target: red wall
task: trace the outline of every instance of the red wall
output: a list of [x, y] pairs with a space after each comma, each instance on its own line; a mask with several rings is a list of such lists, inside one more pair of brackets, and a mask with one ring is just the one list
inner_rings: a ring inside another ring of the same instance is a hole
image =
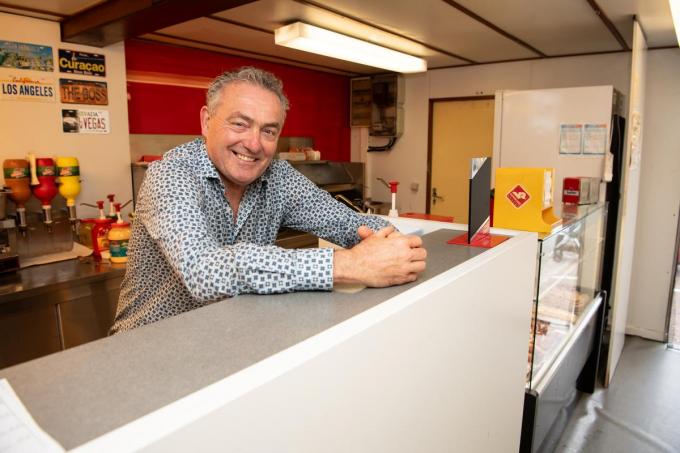
[[[282, 134], [284, 136], [306, 136], [314, 138], [315, 148], [321, 151], [322, 160], [350, 161], [349, 94], [349, 81], [347, 77], [259, 60], [243, 57], [231, 56], [200, 50], [132, 40], [125, 43], [127, 70], [207, 77], [212, 78], [224, 71], [246, 65], [256, 66], [274, 73], [282, 80], [291, 105]], [[130, 134], [191, 134], [200, 135], [199, 111], [205, 102], [205, 89], [128, 82], [128, 105]]]

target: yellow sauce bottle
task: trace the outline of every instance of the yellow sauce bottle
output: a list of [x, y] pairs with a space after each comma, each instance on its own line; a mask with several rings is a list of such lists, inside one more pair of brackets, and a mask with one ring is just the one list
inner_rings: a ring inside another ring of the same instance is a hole
[[128, 259], [127, 254], [128, 244], [131, 233], [130, 224], [122, 220], [120, 211], [121, 207], [120, 203], [115, 203], [115, 210], [118, 220], [110, 225], [111, 227], [108, 233], [110, 260], [113, 263], [126, 263]]
[[111, 224], [111, 228], [108, 233], [108, 237], [110, 257], [110, 261], [113, 263], [126, 263], [128, 259], [127, 256], [128, 243], [131, 233], [130, 224], [127, 222], [122, 222], [120, 223], [116, 222]]

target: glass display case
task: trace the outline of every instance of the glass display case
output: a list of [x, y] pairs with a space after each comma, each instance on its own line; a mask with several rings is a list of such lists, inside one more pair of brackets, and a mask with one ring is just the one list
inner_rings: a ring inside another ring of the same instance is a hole
[[548, 371], [554, 364], [567, 345], [574, 342], [572, 337], [582, 330], [582, 324], [587, 323], [592, 319], [600, 305], [599, 295], [607, 208], [605, 204], [592, 205], [563, 205], [562, 224], [554, 229], [551, 233], [539, 235], [538, 258], [527, 370], [527, 389], [534, 389], [549, 375]]

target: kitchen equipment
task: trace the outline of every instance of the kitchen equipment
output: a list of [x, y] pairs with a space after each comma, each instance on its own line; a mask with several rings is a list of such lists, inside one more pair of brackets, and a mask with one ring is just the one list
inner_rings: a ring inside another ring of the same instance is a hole
[[391, 208], [388, 214], [388, 216], [393, 217], [398, 217], [398, 211], [396, 207], [396, 201], [397, 187], [399, 183], [396, 181], [390, 181], [389, 186], [391, 194]]
[[289, 163], [318, 186], [328, 192], [335, 197], [340, 194], [352, 204], [351, 208], [358, 208], [358, 210], [365, 213], [364, 202], [364, 175], [362, 163], [323, 161], [303, 161], [297, 162], [293, 161]]
[[60, 198], [55, 200], [52, 215], [52, 223], [46, 228], [44, 222], [44, 214], [37, 203], [29, 202], [26, 212], [27, 227], [22, 234], [17, 235], [17, 247], [16, 251], [22, 261], [33, 257], [71, 251], [73, 247], [73, 235], [64, 200]]
[[94, 248], [92, 242], [92, 231], [94, 228], [96, 219], [92, 218], [86, 218], [80, 220], [79, 224], [78, 233], [78, 242], [85, 246], [90, 248]]
[[49, 228], [53, 222], [52, 217], [52, 208], [51, 204], [52, 200], [56, 195], [58, 191], [56, 184], [56, 168], [53, 158], [35, 158], [34, 154], [29, 154], [29, 160], [31, 167], [31, 182], [33, 194], [41, 203], [43, 212], [43, 223]]
[[99, 210], [99, 217], [93, 221], [94, 225], [91, 231], [91, 240], [93, 251], [93, 257], [99, 261], [102, 257], [102, 252], [107, 251], [109, 248], [108, 234], [114, 219], [107, 218], [104, 214], [104, 200], [100, 200], [96, 202]]
[[11, 191], [7, 189], [0, 188], [0, 220], [5, 219], [7, 216], [7, 199]]
[[382, 178], [378, 177], [377, 180], [379, 181], [389, 189], [391, 194], [391, 208], [388, 213], [388, 216], [393, 217], [399, 217], [398, 211], [396, 207], [396, 199], [397, 187], [400, 183], [396, 181], [390, 181], [389, 183]]
[[598, 178], [586, 177], [565, 177], [563, 183], [562, 199], [563, 203], [583, 205], [597, 203], [599, 199], [600, 179]]
[[[19, 222], [19, 227], [23, 233], [27, 229], [25, 204], [31, 197], [30, 182], [29, 177], [30, 171], [28, 161], [23, 159], [8, 159], [3, 162], [3, 166], [5, 185], [11, 190], [8, 194], [10, 199], [16, 204], [16, 210]], [[4, 215], [6, 207], [2, 211]]]
[[106, 196], [109, 202], [109, 210], [107, 216], [109, 218], [115, 221], [117, 218], [115, 207], [115, 194], [109, 194]]
[[0, 221], [0, 273], [11, 272], [19, 269], [19, 258], [16, 252], [16, 231], [14, 219], [5, 219]]
[[[326, 190], [332, 196], [352, 209], [361, 212], [367, 212], [364, 203], [364, 170], [363, 163], [320, 161], [291, 161], [292, 166], [299, 171], [322, 189]], [[313, 235], [289, 229], [282, 229], [279, 233], [277, 244], [298, 248], [303, 247], [315, 247], [318, 243], [317, 238]]]
[[69, 213], [69, 218], [74, 232], [77, 220], [75, 199], [79, 194], [81, 190], [80, 180], [79, 165], [77, 158], [73, 157], [58, 157], [56, 160], [57, 172], [59, 179], [59, 193], [66, 199], [66, 203]]

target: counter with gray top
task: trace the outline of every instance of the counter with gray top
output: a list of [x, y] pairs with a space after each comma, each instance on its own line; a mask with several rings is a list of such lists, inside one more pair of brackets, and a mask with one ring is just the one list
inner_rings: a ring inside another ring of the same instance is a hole
[[[251, 396], [269, 388], [279, 377], [294, 376], [295, 372], [338, 348], [329, 346], [328, 338], [347, 336], [342, 345], [354, 342], [356, 336], [343, 329], [366, 322], [362, 332], [387, 327], [389, 319], [403, 317], [408, 322], [417, 322], [417, 317], [409, 320], [409, 309], [398, 305], [426, 299], [425, 290], [445, 294], [442, 284], [468, 280], [461, 264], [476, 272], [488, 262], [509, 266], [500, 259], [518, 252], [532, 270], [535, 263], [535, 241], [533, 235], [520, 236], [491, 251], [445, 244], [457, 231], [440, 230], [423, 237], [428, 253], [428, 268], [418, 281], [407, 285], [380, 289], [365, 289], [355, 294], [332, 292], [302, 292], [270, 296], [244, 295], [220, 302], [149, 325], [0, 371], [0, 377], [7, 378], [38, 424], [67, 449], [82, 445], [82, 451], [117, 451], [149, 448], [153, 451], [181, 451], [188, 446], [173, 438], [187, 429], [192, 420], [163, 415], [163, 426], [176, 426], [171, 431], [153, 438], [151, 428], [143, 429], [145, 441], [126, 430], [143, 420], [147, 422], [182, 401], [187, 405], [196, 396], [221, 385], [237, 386], [221, 394], [245, 392], [237, 401], [249, 401]], [[517, 420], [521, 419], [525, 359], [533, 274], [518, 272], [518, 279], [528, 281], [516, 288], [509, 284], [509, 292], [525, 291], [518, 299], [528, 298], [507, 322], [521, 337], [509, 356], [517, 355]], [[275, 446], [276, 451], [311, 451], [319, 447], [285, 443]], [[302, 398], [289, 408], [302, 424], [311, 422], [299, 412], [306, 405], [306, 399]], [[229, 449], [222, 441], [203, 439], [202, 449]], [[351, 365], [342, 371], [334, 370], [333, 375], [351, 383]], [[263, 419], [261, 429], [267, 430], [267, 415], [277, 412], [260, 407], [256, 412]], [[433, 322], [433, 337], [425, 342], [446, 346], [445, 342], [437, 342], [436, 318]], [[386, 356], [403, 350], [395, 340], [395, 350], [383, 349]], [[405, 341], [412, 331], [405, 328], [399, 337]], [[450, 304], [466, 302], [449, 294]], [[395, 312], [382, 320], [379, 310]], [[284, 367], [267, 378], [270, 367]], [[286, 390], [271, 399], [295, 394]], [[362, 352], [355, 354], [356, 363], [362, 362]], [[316, 395], [312, 400], [320, 404], [324, 399]], [[489, 288], [480, 288], [479, 295], [484, 295]], [[333, 383], [329, 377], [316, 382]], [[250, 372], [260, 377], [248, 379]], [[476, 322], [472, 318], [458, 322]], [[253, 443], [253, 451], [262, 451]], [[412, 330], [421, 331], [424, 324]], [[213, 403], [221, 398], [210, 397]], [[487, 359], [479, 356], [480, 363]], [[312, 411], [307, 414], [318, 418]]]

